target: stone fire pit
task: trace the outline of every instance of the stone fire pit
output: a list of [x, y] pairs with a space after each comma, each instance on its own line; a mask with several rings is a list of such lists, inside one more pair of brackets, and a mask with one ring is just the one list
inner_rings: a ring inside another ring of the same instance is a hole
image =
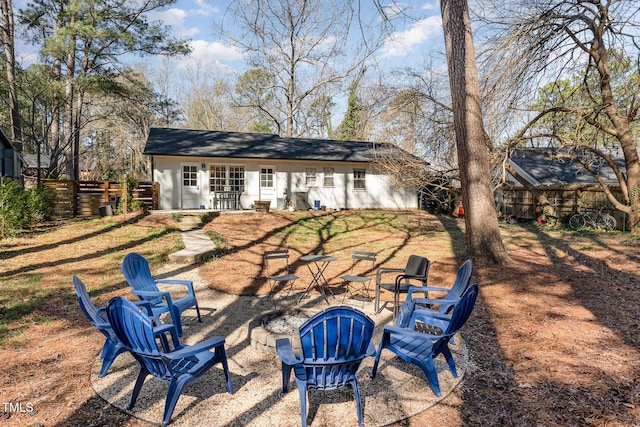
[[249, 324], [249, 334], [252, 347], [261, 350], [276, 352], [276, 340], [282, 338], [290, 338], [294, 352], [301, 353], [301, 347], [298, 333], [300, 325], [310, 318], [316, 312], [303, 309], [290, 309], [288, 310], [277, 310], [260, 315]]

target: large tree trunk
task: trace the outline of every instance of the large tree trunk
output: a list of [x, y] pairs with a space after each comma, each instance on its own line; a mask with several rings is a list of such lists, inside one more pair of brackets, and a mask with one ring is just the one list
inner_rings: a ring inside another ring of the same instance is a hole
[[77, 101], [75, 106], [74, 117], [74, 135], [73, 142], [74, 164], [74, 180], [80, 180], [80, 144], [80, 130], [82, 127], [82, 119], [84, 100], [84, 90], [81, 88], [77, 88]]
[[[50, 160], [50, 167], [48, 171], [48, 175], [53, 174], [55, 178], [59, 178], [60, 174], [59, 161], [60, 144], [61, 144], [60, 126], [61, 122], [60, 99], [58, 90], [56, 88], [51, 115], [51, 124], [49, 148]], [[52, 67], [52, 75], [55, 81], [59, 83], [61, 76], [61, 61], [56, 59]]]
[[4, 51], [8, 89], [9, 114], [12, 126], [11, 135], [17, 149], [21, 154], [23, 151], [23, 134], [17, 95], [15, 67], [14, 22], [12, 3], [11, 0], [1, 0], [2, 20], [1, 19], [2, 40]]
[[600, 78], [600, 87], [603, 99], [604, 112], [614, 125], [616, 134], [624, 155], [627, 178], [626, 188], [628, 192], [625, 202], [627, 206], [622, 205], [610, 195], [610, 199], [616, 208], [628, 214], [630, 219], [630, 230], [632, 234], [640, 234], [640, 161], [637, 148], [636, 139], [632, 131], [628, 117], [618, 109], [611, 83], [608, 55], [601, 35], [599, 33], [590, 55], [595, 59]]
[[[75, 163], [75, 131], [76, 133], [74, 117], [75, 85], [76, 35], [69, 35], [69, 48], [66, 59], [65, 96], [64, 127], [66, 177], [71, 180], [75, 179], [76, 171], [74, 167]], [[74, 23], [73, 18], [70, 23], [71, 27]]]
[[466, 244], [466, 256], [485, 264], [503, 264], [511, 262], [502, 242], [496, 213], [490, 176], [489, 160], [484, 140], [484, 129], [477, 71], [467, 0], [440, 0], [441, 6], [451, 92], [460, 177], [465, 208]]

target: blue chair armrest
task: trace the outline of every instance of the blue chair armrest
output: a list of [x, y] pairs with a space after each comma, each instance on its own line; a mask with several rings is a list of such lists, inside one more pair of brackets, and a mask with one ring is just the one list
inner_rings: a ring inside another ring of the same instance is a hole
[[133, 301], [134, 304], [140, 308], [144, 309], [145, 310], [147, 315], [149, 316], [153, 316], [152, 306], [150, 302], [146, 300], [141, 300], [137, 301]]
[[429, 309], [416, 307], [411, 314], [411, 317], [424, 321], [430, 319], [435, 319], [438, 321], [450, 321], [451, 317], [450, 315], [445, 314]]
[[452, 289], [448, 288], [444, 288], [427, 286], [411, 286], [410, 288], [409, 286], [408, 294], [407, 298], [411, 297], [411, 295], [415, 292], [448, 292]]
[[433, 298], [413, 298], [412, 300], [414, 304], [419, 304], [442, 305], [454, 305], [460, 301], [460, 299], [449, 299], [441, 298], [443, 299]]
[[107, 330], [112, 329], [110, 323], [106, 322], [104, 323], [96, 323], [95, 325], [98, 330]]
[[435, 341], [441, 337], [438, 335], [428, 335], [422, 332], [415, 331], [411, 329], [399, 327], [391, 325], [386, 325], [382, 333], [387, 335], [392, 334], [398, 334], [411, 337], [417, 338], [421, 340], [428, 339], [432, 339]]
[[154, 325], [153, 328], [154, 333], [159, 333], [170, 332], [170, 333], [176, 329], [174, 324], [157, 323], [159, 324]]
[[218, 347], [224, 344], [225, 341], [223, 337], [216, 336], [201, 342], [194, 345], [186, 345], [178, 350], [170, 353], [167, 356], [173, 359], [180, 359], [203, 352], [212, 348]]
[[277, 354], [280, 358], [284, 364], [288, 365], [293, 366], [302, 362], [303, 360], [301, 355], [299, 359], [294, 353], [291, 344], [290, 340], [287, 338], [281, 338], [276, 340], [276, 350]]
[[169, 279], [163, 279], [161, 280], [156, 280], [156, 283], [162, 284], [175, 285], [179, 285], [187, 287], [190, 296], [195, 296], [193, 285], [192, 281], [187, 280]]
[[131, 293], [138, 296], [142, 299], [147, 298], [161, 298], [165, 299], [167, 303], [170, 307], [173, 306], [170, 294], [169, 292], [148, 291], [131, 289]]

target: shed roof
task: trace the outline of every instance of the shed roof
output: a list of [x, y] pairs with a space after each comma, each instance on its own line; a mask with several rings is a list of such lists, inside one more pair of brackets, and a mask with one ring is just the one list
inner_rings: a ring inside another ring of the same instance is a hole
[[11, 149], [15, 150], [16, 149], [14, 144], [1, 127], [0, 128], [0, 148], [5, 149]]
[[[24, 162], [24, 166], [28, 168], [37, 168], [37, 154], [24, 154], [23, 157]], [[50, 164], [50, 157], [45, 154], [41, 154], [40, 159], [40, 168], [48, 168]]]
[[[557, 148], [546, 147], [533, 149], [517, 149], [512, 152], [509, 160], [522, 176], [535, 186], [576, 184], [589, 185], [594, 185], [598, 184], [594, 177], [580, 164], [570, 159], [550, 159], [545, 153], [550, 155], [558, 150]], [[592, 168], [607, 184], [616, 185], [618, 181], [612, 169], [600, 158], [596, 157], [587, 150], [574, 151], [589, 162]], [[622, 171], [626, 170], [623, 157], [614, 153], [613, 157]]]
[[381, 155], [386, 155], [396, 150], [403, 152], [400, 148], [391, 144], [366, 142], [330, 140], [303, 138], [287, 138], [272, 134], [268, 134], [163, 128], [151, 128], [143, 153], [147, 155], [161, 155], [199, 157], [207, 157], [292, 160], [312, 160], [342, 162], [372, 162]]

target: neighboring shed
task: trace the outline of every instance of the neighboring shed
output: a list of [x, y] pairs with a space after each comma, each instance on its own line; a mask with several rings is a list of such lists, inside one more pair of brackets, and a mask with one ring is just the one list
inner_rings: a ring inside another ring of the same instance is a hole
[[[582, 208], [598, 208], [603, 206], [610, 207], [609, 203], [596, 179], [584, 169], [582, 165], [569, 159], [552, 159], [548, 156], [554, 153], [558, 148], [549, 148], [523, 149], [514, 149], [509, 158], [509, 163], [519, 175], [537, 189], [544, 193], [547, 198], [556, 208], [560, 217], [564, 217]], [[543, 207], [537, 205], [532, 194], [528, 191], [513, 176], [508, 175], [506, 184], [496, 194], [496, 202], [501, 213], [521, 218], [533, 219], [539, 217]], [[601, 159], [594, 156], [589, 151], [574, 151], [582, 156], [598, 174], [610, 187], [613, 192], [619, 191], [619, 184], [612, 169]], [[614, 159], [622, 171], [626, 171], [623, 157], [613, 155]], [[624, 223], [624, 218], [619, 212], [616, 216], [619, 223]]]
[[375, 165], [376, 159], [400, 149], [392, 144], [278, 137], [278, 135], [266, 134], [161, 128], [152, 128], [143, 152], [152, 158], [153, 181], [158, 182], [160, 191], [159, 209], [188, 209], [192, 208], [243, 209], [252, 207], [256, 201], [269, 201], [274, 209], [294, 205], [298, 209], [305, 209], [319, 205], [326, 208], [418, 208], [417, 191], [412, 188], [400, 189], [392, 187], [392, 179], [378, 171]]
[[46, 175], [46, 172], [50, 164], [50, 159], [48, 155], [42, 154], [40, 156], [40, 163], [38, 166], [38, 156], [35, 154], [26, 154], [22, 157], [24, 161], [22, 170], [25, 181], [25, 186], [29, 187], [37, 184], [38, 176], [38, 171], [40, 171], [40, 179], [44, 179]]
[[14, 145], [4, 131], [0, 127], [0, 176], [10, 177], [14, 179], [19, 179], [21, 176], [21, 171], [19, 154]]

